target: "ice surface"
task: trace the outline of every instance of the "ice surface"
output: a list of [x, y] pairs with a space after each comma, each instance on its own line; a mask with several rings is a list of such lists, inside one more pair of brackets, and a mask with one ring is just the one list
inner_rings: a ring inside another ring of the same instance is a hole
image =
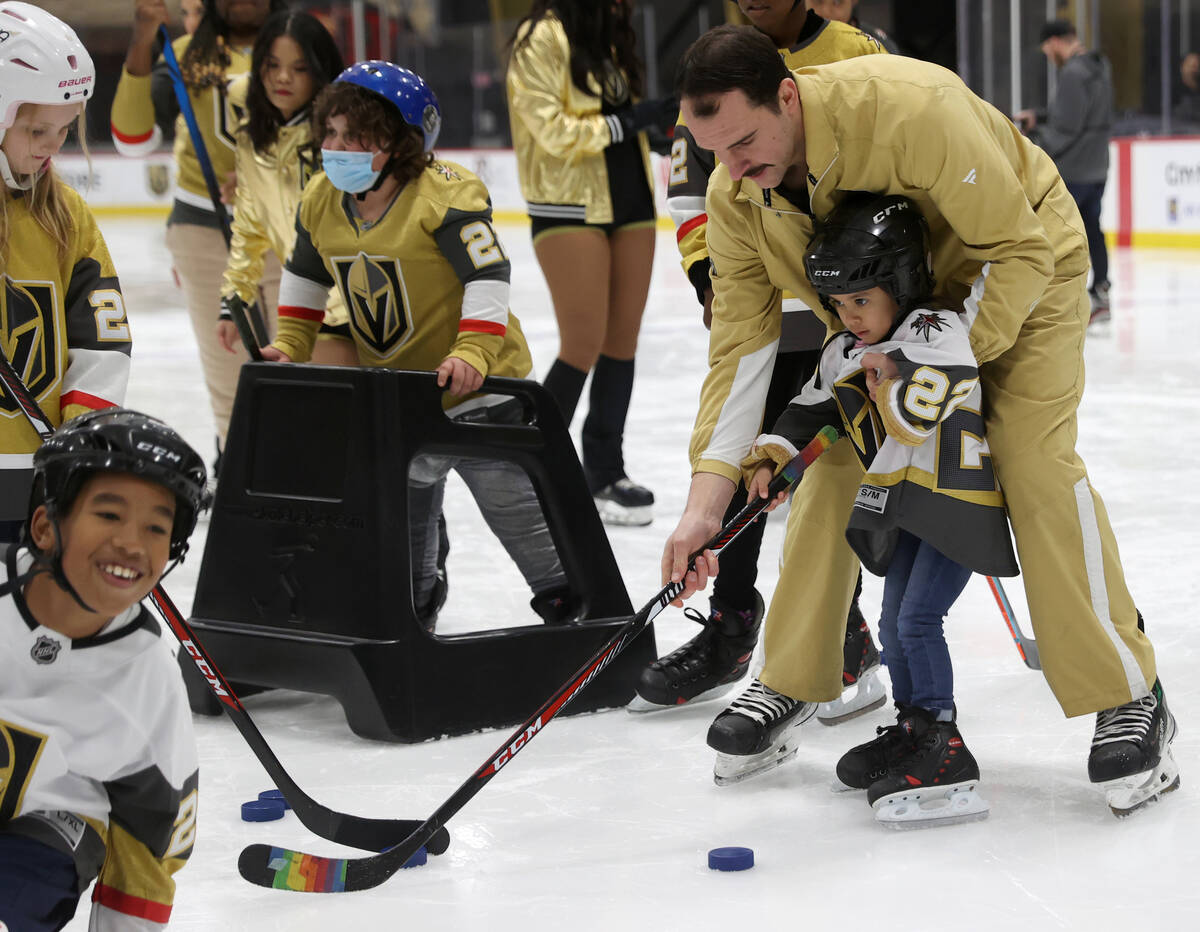
[[[838, 727], [805, 726], [798, 758], [758, 780], [718, 789], [704, 733], [722, 703], [636, 718], [622, 710], [558, 719], [451, 821], [448, 853], [362, 894], [314, 895], [260, 889], [241, 881], [235, 866], [240, 849], [251, 842], [281, 843], [319, 854], [355, 854], [309, 834], [290, 813], [279, 823], [243, 824], [238, 806], [270, 785], [259, 764], [227, 720], [198, 718], [202, 803], [196, 851], [180, 878], [172, 928], [204, 930], [576, 929], [671, 930], [885, 927], [891, 932], [965, 927], [978, 930], [1194, 928], [1200, 913], [1200, 810], [1191, 780], [1200, 779], [1197, 605], [1200, 600], [1200, 497], [1196, 493], [1200, 398], [1193, 357], [1200, 342], [1200, 263], [1188, 251], [1114, 251], [1113, 320], [1108, 333], [1088, 335], [1089, 384], [1080, 418], [1080, 447], [1117, 531], [1127, 575], [1154, 641], [1167, 696], [1181, 726], [1175, 749], [1183, 786], [1162, 803], [1119, 823], [1085, 773], [1093, 717], [1065, 720], [1042, 677], [1023, 667], [983, 579], [974, 579], [948, 619], [962, 732], [982, 767], [981, 793], [992, 806], [987, 822], [898, 834], [876, 825], [863, 794], [834, 794], [828, 789], [837, 757], [888, 720], [887, 708]], [[641, 340], [626, 442], [628, 472], [657, 496], [653, 526], [608, 529], [632, 602], [638, 607], [658, 591], [660, 549], [683, 505], [688, 479], [686, 448], [708, 346], [692, 290], [679, 268], [672, 234], [662, 232]], [[378, 817], [425, 818], [507, 737], [504, 730], [409, 746], [367, 742], [352, 735], [333, 699], [298, 693], [267, 693], [245, 704], [294, 778], [314, 797], [335, 808]], [[128, 404], [167, 418], [210, 457], [213, 427], [181, 295], [171, 281], [160, 221], [103, 219], [134, 327], [135, 350]], [[527, 614], [528, 594], [514, 570], [498, 582], [492, 571], [507, 560], [486, 531], [450, 553], [451, 590], [442, 631], [463, 630]], [[513, 302], [543, 374], [556, 354], [556, 326], [526, 228], [500, 229], [513, 261]], [[757, 866], [736, 875], [708, 870], [706, 851], [729, 844], [754, 848]], [[476, 531], [478, 515], [462, 487], [447, 493], [452, 536], [460, 543]], [[189, 562], [167, 580], [166, 589], [186, 612], [203, 551], [202, 527]], [[773, 517], [767, 531], [759, 579], [765, 596], [773, 589], [783, 520]], [[691, 637], [696, 627], [671, 608], [656, 623], [660, 653]], [[868, 578], [862, 605], [873, 624], [881, 586]], [[1007, 586], [1022, 621], [1028, 616], [1020, 584]], [[83, 908], [68, 929], [86, 929]]]

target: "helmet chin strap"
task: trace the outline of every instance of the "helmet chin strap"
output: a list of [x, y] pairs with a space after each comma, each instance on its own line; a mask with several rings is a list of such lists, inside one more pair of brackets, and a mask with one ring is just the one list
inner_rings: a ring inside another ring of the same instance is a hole
[[[27, 176], [27, 183], [23, 183], [15, 178], [11, 170], [6, 154], [0, 148], [0, 175], [9, 189], [28, 191], [32, 189], [40, 176], [41, 172]], [[2, 142], [8, 128], [1, 128], [0, 133], [0, 142]]]
[[367, 194], [377, 191], [388, 177], [390, 176], [391, 170], [397, 160], [396, 155], [391, 155], [382, 167], [374, 184], [369, 188], [355, 195], [355, 198], [360, 202], [364, 200]]
[[35, 556], [35, 561], [48, 566], [48, 571], [58, 586], [72, 596], [79, 606], [89, 613], [98, 614], [95, 610], [82, 599], [67, 578], [62, 566], [62, 540], [55, 506], [52, 501], [47, 501], [45, 505], [47, 514], [54, 537], [54, 545], [50, 554], [44, 554], [29, 541], [30, 547]]

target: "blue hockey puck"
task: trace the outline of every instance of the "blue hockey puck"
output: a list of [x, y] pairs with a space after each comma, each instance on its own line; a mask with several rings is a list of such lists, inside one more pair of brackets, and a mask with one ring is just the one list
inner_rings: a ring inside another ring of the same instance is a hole
[[281, 790], [275, 788], [263, 791], [258, 794], [258, 799], [263, 800], [276, 800], [282, 803], [285, 811], [291, 808]]
[[721, 847], [712, 849], [708, 853], [708, 865], [710, 869], [722, 871], [742, 871], [754, 867], [754, 853], [752, 849], [744, 847]]
[[268, 799], [257, 799], [243, 803], [241, 807], [241, 816], [243, 821], [254, 822], [262, 822], [278, 820], [283, 817], [285, 810], [284, 804], [280, 800]]
[[402, 868], [411, 868], [427, 864], [428, 856], [426, 848], [422, 845], [405, 863]]

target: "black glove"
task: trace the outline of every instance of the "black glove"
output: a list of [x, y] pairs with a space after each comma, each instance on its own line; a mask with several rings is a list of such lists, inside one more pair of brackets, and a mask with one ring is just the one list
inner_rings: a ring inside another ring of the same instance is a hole
[[613, 133], [613, 144], [620, 143], [639, 131], [652, 126], [658, 127], [665, 131], [674, 125], [678, 117], [679, 101], [674, 97], [642, 100], [609, 116], [610, 126], [614, 119], [619, 125], [619, 129]]

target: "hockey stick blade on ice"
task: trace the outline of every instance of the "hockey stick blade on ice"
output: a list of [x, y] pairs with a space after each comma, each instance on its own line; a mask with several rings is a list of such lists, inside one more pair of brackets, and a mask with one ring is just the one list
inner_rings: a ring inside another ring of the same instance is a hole
[[987, 581], [1020, 655], [1027, 667], [1034, 670], [1041, 670], [1040, 658], [1035, 640], [1024, 635], [1021, 630], [1014, 611], [1001, 582], [997, 577], [987, 576]]
[[[364, 818], [332, 810], [309, 797], [294, 781], [273, 752], [234, 692], [160, 584], [151, 591], [150, 598], [186, 653], [192, 660], [229, 717], [302, 823], [315, 834], [334, 842], [367, 850], [380, 851], [406, 838], [424, 824], [418, 820], [384, 820]], [[0, 350], [0, 380], [44, 442], [53, 433], [55, 428], [4, 353]], [[449, 845], [449, 834], [443, 831], [432, 836], [426, 847], [431, 854], [442, 854]]]
[[[227, 210], [221, 199], [220, 187], [195, 116], [179, 64], [176, 58], [169, 34], [164, 24], [160, 29], [163, 45], [163, 56], [168, 68], [177, 102], [183, 115], [204, 180], [227, 247], [231, 245], [232, 237]], [[243, 305], [232, 309], [232, 316], [246, 349], [252, 360], [262, 361], [260, 346], [268, 342], [266, 327], [261, 317], [262, 307], [255, 313]]]
[[[264, 887], [316, 893], [360, 891], [377, 887], [404, 866], [425, 842], [439, 830], [549, 724], [552, 719], [607, 666], [667, 605], [685, 590], [683, 582], [672, 582], [662, 588], [638, 613], [633, 616], [528, 719], [517, 728], [506, 740], [422, 825], [398, 846], [375, 856], [349, 859], [312, 855], [290, 849], [260, 844], [246, 846], [239, 859], [239, 871], [246, 880]], [[767, 497], [752, 500], [688, 561], [690, 570], [698, 553], [708, 549], [719, 555], [777, 496], [799, 479], [807, 467], [839, 438], [836, 429], [827, 426], [771, 481]]]

